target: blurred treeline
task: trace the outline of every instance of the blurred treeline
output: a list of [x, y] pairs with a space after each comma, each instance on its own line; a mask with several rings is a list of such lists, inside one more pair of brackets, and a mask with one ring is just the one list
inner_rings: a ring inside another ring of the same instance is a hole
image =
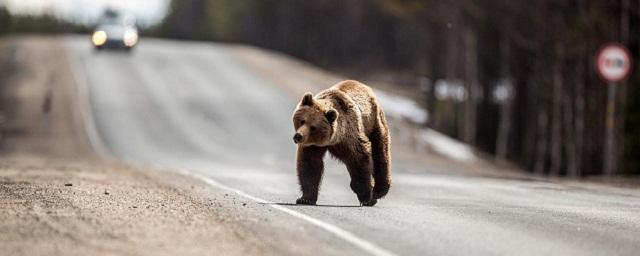
[[[398, 82], [425, 94], [422, 101], [431, 113], [430, 126], [494, 154], [500, 159], [510, 159], [535, 172], [556, 175], [582, 176], [602, 173], [607, 85], [595, 74], [593, 57], [605, 42], [620, 42], [627, 46], [636, 60], [639, 52], [640, 6], [639, 0], [509, 0], [333, 0], [311, 1], [289, 0], [173, 0], [167, 17], [158, 28], [159, 35], [174, 38], [242, 42], [278, 50], [332, 69], [357, 70], [362, 74], [390, 71], [405, 75]], [[618, 174], [640, 174], [640, 88], [635, 68], [627, 82], [618, 88], [616, 128]]]
[[0, 35], [12, 33], [87, 33], [90, 31], [90, 27], [63, 20], [51, 14], [35, 15], [18, 15], [10, 13], [5, 6], [0, 5]]

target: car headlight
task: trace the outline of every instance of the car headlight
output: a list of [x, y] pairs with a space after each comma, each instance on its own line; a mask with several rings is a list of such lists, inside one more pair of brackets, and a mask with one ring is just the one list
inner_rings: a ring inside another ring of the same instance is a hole
[[95, 46], [101, 46], [105, 44], [107, 40], [107, 35], [105, 31], [95, 31], [92, 36], [92, 41]]
[[126, 31], [124, 35], [123, 41], [125, 45], [125, 46], [130, 47], [134, 46], [138, 41], [138, 33], [135, 31]]

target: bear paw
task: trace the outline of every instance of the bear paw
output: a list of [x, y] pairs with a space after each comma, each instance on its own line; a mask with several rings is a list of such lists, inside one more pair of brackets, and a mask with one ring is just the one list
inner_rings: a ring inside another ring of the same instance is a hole
[[361, 202], [361, 206], [373, 206], [377, 203], [377, 199], [373, 199], [365, 202]]
[[376, 199], [380, 199], [382, 198], [388, 193], [390, 185], [380, 185], [376, 184], [376, 185], [373, 189], [373, 198]]
[[365, 193], [361, 193], [357, 194], [358, 201], [363, 205], [366, 203], [370, 203], [372, 201], [376, 199], [377, 198], [373, 198], [372, 195], [371, 190], [370, 190]]
[[310, 199], [306, 199], [302, 197], [296, 200], [296, 204], [309, 205], [316, 205], [316, 202], [314, 201], [308, 200]]

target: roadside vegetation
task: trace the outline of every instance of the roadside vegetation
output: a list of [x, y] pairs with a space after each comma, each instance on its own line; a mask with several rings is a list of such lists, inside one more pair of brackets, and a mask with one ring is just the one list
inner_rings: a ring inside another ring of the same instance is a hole
[[91, 27], [89, 26], [78, 24], [61, 19], [51, 14], [39, 15], [16, 15], [9, 12], [4, 6], [0, 5], [0, 35], [12, 33], [21, 33], [19, 34], [34, 33], [46, 34], [55, 33], [88, 33]]

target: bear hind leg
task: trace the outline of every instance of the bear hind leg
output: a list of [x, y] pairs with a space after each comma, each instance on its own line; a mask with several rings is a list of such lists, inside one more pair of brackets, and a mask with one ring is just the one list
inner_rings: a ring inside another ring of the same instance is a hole
[[368, 206], [372, 206], [376, 204], [377, 200], [373, 198], [372, 173], [372, 160], [371, 155], [367, 154], [363, 154], [363, 155], [356, 157], [350, 161], [345, 163], [349, 172], [351, 179], [350, 186], [352, 190], [356, 195], [361, 205]]
[[370, 139], [372, 146], [373, 174], [374, 179], [373, 198], [375, 199], [379, 199], [385, 196], [388, 192], [391, 186], [391, 181], [390, 164], [391, 160], [390, 151], [390, 137], [385, 123], [375, 129], [371, 134]]

